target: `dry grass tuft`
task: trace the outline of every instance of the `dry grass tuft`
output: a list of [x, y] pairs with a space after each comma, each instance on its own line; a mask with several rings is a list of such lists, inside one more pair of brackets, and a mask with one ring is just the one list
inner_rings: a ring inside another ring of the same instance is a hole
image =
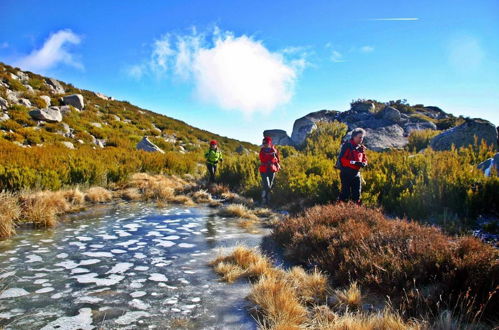
[[220, 196], [224, 193], [228, 193], [230, 191], [228, 186], [220, 184], [212, 184], [214, 185], [210, 185], [208, 188], [209, 193], [216, 196]]
[[17, 197], [11, 193], [5, 192], [0, 192], [0, 238], [6, 238], [10, 237], [15, 234], [15, 221], [20, 217], [21, 213], [21, 209]]
[[78, 187], [76, 187], [76, 188], [63, 191], [63, 195], [64, 197], [67, 201], [69, 203], [74, 207], [81, 206], [85, 203], [85, 195], [84, 193], [80, 191]]
[[57, 210], [57, 204], [48, 198], [44, 198], [45, 196], [42, 192], [37, 194], [29, 195], [24, 195], [19, 198], [22, 202], [22, 208], [21, 221], [27, 223], [32, 223], [36, 227], [54, 227], [57, 223], [57, 216], [56, 218]]
[[338, 303], [346, 306], [351, 309], [360, 309], [362, 302], [362, 296], [361, 291], [356, 282], [352, 282], [347, 289], [339, 290], [335, 290], [335, 295], [337, 299]]
[[221, 194], [222, 199], [223, 199], [227, 202], [234, 204], [242, 204], [246, 206], [253, 206], [254, 202], [251, 198], [247, 198], [239, 195], [236, 193], [230, 192], [225, 192]]
[[171, 176], [167, 177], [163, 175], [150, 175], [146, 173], [138, 173], [133, 175], [127, 187], [137, 188], [146, 200], [162, 200], [167, 201], [174, 198], [176, 191], [182, 191], [187, 187], [188, 183], [184, 180], [175, 176]]
[[185, 195], [175, 195], [177, 196], [173, 196], [169, 201], [173, 203], [180, 204], [187, 206], [195, 206], [196, 204], [189, 196]]
[[118, 193], [119, 197], [127, 201], [136, 201], [141, 199], [142, 198], [142, 194], [140, 192], [138, 188], [126, 188], [126, 189], [118, 191]]
[[192, 194], [192, 199], [197, 203], [210, 203], [213, 201], [212, 196], [208, 191], [204, 190], [198, 190]]
[[218, 214], [221, 216], [230, 217], [234, 217], [251, 220], [258, 221], [259, 219], [253, 212], [244, 205], [242, 204], [231, 204], [227, 206], [226, 206], [219, 210]]
[[86, 192], [85, 199], [90, 202], [93, 203], [100, 203], [107, 202], [111, 200], [112, 200], [112, 193], [108, 190], [104, 188], [100, 187], [91, 187], [93, 188], [89, 188]]
[[292, 285], [296, 290], [302, 302], [307, 303], [322, 303], [326, 302], [329, 286], [327, 277], [322, 273], [316, 269], [310, 273], [305, 271], [302, 267], [292, 267], [286, 274], [286, 281]]
[[253, 211], [255, 215], [259, 217], [268, 218], [274, 215], [275, 214], [271, 209], [265, 208], [255, 208]]

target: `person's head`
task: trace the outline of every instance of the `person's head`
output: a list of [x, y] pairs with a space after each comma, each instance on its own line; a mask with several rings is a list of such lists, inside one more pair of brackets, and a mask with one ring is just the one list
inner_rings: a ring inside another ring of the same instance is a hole
[[264, 147], [270, 147], [272, 143], [272, 138], [270, 137], [264, 137], [263, 141], [262, 142]]
[[216, 140], [212, 140], [211, 142], [210, 140], [210, 148], [213, 149], [217, 149], [218, 145], [218, 142]]
[[351, 138], [355, 144], [361, 144], [363, 141], [364, 137], [366, 133], [364, 129], [360, 128], [356, 128], [352, 131], [351, 136]]

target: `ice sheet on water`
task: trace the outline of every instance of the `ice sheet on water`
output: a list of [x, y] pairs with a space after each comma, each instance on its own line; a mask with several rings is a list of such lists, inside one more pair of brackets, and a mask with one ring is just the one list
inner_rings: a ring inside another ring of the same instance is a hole
[[39, 293], [38, 294], [42, 293], [46, 293], [54, 291], [54, 288], [50, 286], [51, 287], [45, 287], [35, 291], [35, 293]]
[[194, 244], [188, 243], [181, 243], [177, 246], [184, 248], [191, 248], [195, 246]]
[[122, 262], [124, 263], [118, 263], [111, 268], [107, 273], [108, 274], [113, 274], [124, 273], [132, 267], [133, 267], [134, 264], [132, 263]]
[[98, 286], [109, 286], [114, 285], [120, 282], [124, 279], [124, 276], [113, 274], [112, 274], [107, 278], [97, 278], [98, 274], [94, 273], [89, 273], [87, 274], [73, 276], [78, 282], [83, 284], [94, 283]]
[[150, 309], [151, 306], [148, 304], [139, 299], [134, 299], [130, 301], [129, 304], [132, 307], [141, 310], [145, 310]]
[[118, 246], [129, 247], [131, 245], [135, 244], [139, 242], [139, 240], [133, 239], [131, 240], [130, 240], [123, 242], [116, 243], [114, 244]]
[[40, 262], [44, 260], [39, 256], [35, 254], [31, 254], [33, 255], [27, 255], [27, 258], [26, 263]]
[[64, 259], [68, 257], [68, 254], [66, 253], [61, 253], [55, 256], [60, 259]]
[[150, 314], [146, 312], [142, 311], [136, 311], [132, 312], [128, 312], [121, 316], [115, 320], [115, 323], [122, 325], [128, 325], [135, 322], [141, 318], [146, 317], [148, 317]]
[[81, 308], [78, 315], [74, 316], [67, 317], [67, 316], [59, 318], [51, 322], [40, 330], [51, 330], [55, 329], [66, 330], [87, 330], [94, 329], [94, 326], [92, 326], [92, 312], [90, 308]]
[[10, 288], [0, 293], [0, 299], [14, 298], [24, 296], [29, 294], [29, 292], [24, 289], [20, 288]]
[[152, 281], [159, 282], [167, 282], [168, 280], [168, 279], [165, 275], [158, 273], [151, 273], [148, 279]]
[[109, 252], [101, 251], [97, 252], [84, 252], [81, 254], [91, 257], [97, 257], [95, 258], [102, 257], [109, 258], [113, 257], [113, 254]]
[[112, 248], [111, 253], [118, 254], [122, 254], [128, 252], [125, 250], [117, 249], [113, 249]]

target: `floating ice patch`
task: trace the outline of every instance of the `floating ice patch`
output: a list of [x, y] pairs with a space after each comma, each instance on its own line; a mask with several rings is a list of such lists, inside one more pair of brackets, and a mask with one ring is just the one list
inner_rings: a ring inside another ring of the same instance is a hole
[[131, 293], [130, 292], [130, 296], [134, 298], [138, 298], [146, 295], [147, 293], [144, 291], [135, 291]]
[[105, 240], [111, 240], [118, 239], [118, 237], [114, 235], [103, 234], [101, 235], [96, 235], [101, 237]]
[[56, 257], [60, 259], [64, 259], [68, 257], [68, 254], [66, 253], [59, 253], [61, 254], [57, 254]]
[[191, 283], [184, 278], [178, 278], [178, 281], [182, 283], [183, 284], [188, 284]]
[[196, 272], [197, 271], [189, 270], [185, 270], [184, 273], [187, 274], [195, 274]]
[[151, 273], [148, 279], [152, 281], [159, 282], [164, 282], [168, 281], [168, 279], [165, 275], [158, 273]]
[[196, 303], [200, 302], [202, 300], [198, 297], [194, 297], [196, 298], [192, 298], [191, 301], [191, 302]]
[[77, 246], [80, 250], [82, 250], [87, 246], [81, 242], [70, 242], [69, 245], [73, 245]]
[[177, 246], [184, 248], [191, 248], [195, 246], [194, 244], [186, 243], [181, 243]]
[[85, 252], [81, 254], [91, 257], [103, 257], [108, 258], [113, 257], [113, 254], [109, 252], [105, 252], [102, 251], [98, 252]]
[[103, 299], [98, 297], [84, 296], [82, 297], [78, 297], [75, 302], [78, 304], [88, 303], [91, 304], [96, 304], [102, 301], [103, 301]]
[[93, 249], [99, 249], [104, 247], [106, 245], [102, 244], [93, 244], [89, 246]]
[[51, 330], [55, 329], [72, 330], [87, 330], [94, 329], [94, 326], [92, 326], [92, 312], [90, 308], [83, 308], [79, 310], [79, 314], [75, 316], [67, 317], [62, 317], [55, 320], [51, 322], [40, 330]]
[[151, 306], [148, 304], [138, 299], [133, 299], [133, 300], [129, 302], [129, 305], [134, 308], [142, 310], [146, 310], [150, 308]]
[[48, 279], [38, 279], [33, 282], [33, 283], [37, 285], [45, 283], [49, 281]]
[[92, 239], [91, 237], [81, 236], [77, 236], [76, 238], [80, 241], [91, 241]]
[[116, 284], [120, 282], [124, 279], [124, 276], [113, 274], [112, 274], [107, 278], [95, 278], [99, 275], [95, 273], [88, 273], [90, 274], [85, 274], [72, 277], [74, 278], [80, 283], [85, 284], [90, 283], [94, 283], [99, 286], [110, 286]]
[[170, 298], [168, 299], [167, 299], [163, 302], [166, 304], [171, 305], [175, 305], [178, 301], [178, 299], [176, 298]]
[[99, 259], [84, 259], [86, 260], [81, 260], [79, 264], [79, 265], [83, 266], [86, 265], [90, 265], [95, 264], [101, 262], [101, 260]]
[[35, 291], [35, 293], [46, 293], [54, 291], [54, 288], [52, 287], [45, 287], [43, 288], [42, 288], [38, 290]]
[[157, 231], [151, 231], [145, 236], [154, 236], [159, 237], [163, 236], [162, 234]]
[[111, 253], [118, 254], [122, 254], [128, 252], [125, 250], [117, 249], [113, 249], [112, 248]]
[[166, 248], [171, 247], [175, 245], [176, 245], [176, 243], [171, 241], [155, 240], [159, 243], [156, 244], [157, 246], [166, 247]]
[[147, 266], [138, 266], [134, 268], [134, 270], [141, 271], [146, 271], [150, 268]]
[[30, 294], [25, 289], [19, 288], [10, 288], [0, 293], [0, 299], [13, 298], [24, 296]]
[[135, 253], [134, 258], [141, 259], [143, 259], [147, 257], [145, 254], [141, 253]]
[[164, 237], [164, 239], [169, 240], [175, 240], [180, 239], [180, 236], [176, 235], [171, 235]]
[[131, 236], [133, 235], [123, 230], [116, 230], [116, 234], [117, 234], [121, 237]]
[[125, 263], [119, 263], [113, 266], [107, 273], [108, 274], [112, 274], [123, 273], [125, 272], [133, 266], [133, 263], [129, 263], [123, 262]]
[[9, 271], [11, 272], [7, 272], [0, 274], [0, 279], [2, 279], [15, 275], [16, 271]]
[[115, 320], [115, 323], [122, 325], [128, 325], [135, 322], [140, 319], [140, 318], [149, 316], [150, 314], [146, 312], [140, 311], [136, 311], [132, 312], [128, 312], [121, 316]]
[[127, 224], [122, 227], [127, 228], [127, 230], [132, 231], [138, 231], [136, 230], [142, 226], [140, 224], [132, 223], [131, 224]]
[[140, 241], [137, 240], [128, 240], [128, 241], [117, 243], [114, 245], [120, 246], [127, 247], [136, 243]]
[[26, 263], [40, 262], [44, 260], [39, 256], [35, 254], [32, 255], [28, 255], [27, 258]]
[[64, 268], [67, 269], [67, 270], [76, 268], [78, 265], [78, 264], [71, 260], [68, 260], [55, 264], [55, 266], [59, 266]]
[[85, 268], [81, 268], [79, 267], [80, 268], [75, 268], [71, 270], [71, 274], [78, 274], [87, 273], [91, 271]]

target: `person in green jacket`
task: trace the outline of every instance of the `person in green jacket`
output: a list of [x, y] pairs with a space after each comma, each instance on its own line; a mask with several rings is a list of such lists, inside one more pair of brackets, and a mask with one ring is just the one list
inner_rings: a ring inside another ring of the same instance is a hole
[[206, 161], [209, 174], [209, 182], [210, 184], [215, 182], [215, 176], [217, 168], [218, 163], [223, 161], [223, 158], [222, 153], [218, 148], [218, 143], [215, 139], [210, 142], [210, 148], [205, 154]]

